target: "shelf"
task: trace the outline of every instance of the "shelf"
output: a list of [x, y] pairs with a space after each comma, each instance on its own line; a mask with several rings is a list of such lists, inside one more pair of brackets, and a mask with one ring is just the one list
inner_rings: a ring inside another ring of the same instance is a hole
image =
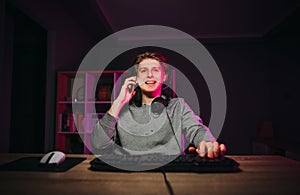
[[100, 104], [110, 104], [113, 102], [109, 101], [87, 101], [89, 102], [84, 102], [87, 103]]
[[60, 101], [57, 103], [62, 104], [74, 104], [72, 103], [77, 104], [86, 103], [84, 101]]
[[91, 132], [64, 132], [60, 131], [56, 133], [60, 134], [71, 135], [87, 134], [91, 134]]
[[[77, 147], [81, 147], [81, 150], [76, 149], [77, 152], [81, 151], [86, 154], [90, 154], [91, 145], [90, 140], [92, 131], [96, 123], [107, 111], [109, 109], [112, 102], [118, 92], [118, 85], [114, 88], [117, 81], [124, 71], [116, 70], [112, 70], [108, 71], [83, 71], [79, 72], [73, 71], [61, 71], [57, 72], [57, 83], [56, 120], [55, 149], [68, 153], [72, 153], [72, 147], [77, 144]], [[73, 89], [75, 93], [77, 101], [73, 99], [74, 96]]]
[[[116, 70], [112, 70], [108, 71], [83, 71], [79, 72], [73, 71], [69, 71], [57, 72], [57, 83], [56, 112], [55, 149], [61, 151], [68, 153], [80, 153], [89, 154], [91, 150], [91, 134], [97, 122], [110, 108], [113, 100], [117, 97], [122, 85], [124, 71]], [[76, 99], [81, 101], [74, 101], [73, 91], [74, 89]], [[175, 87], [175, 80], [172, 79], [172, 86]], [[174, 74], [176, 73], [172, 72], [172, 78], [176, 78]]]
[[87, 104], [85, 103], [93, 104], [91, 103], [96, 104], [111, 104], [111, 101], [75, 101], [77, 102], [73, 101], [59, 101], [58, 104]]

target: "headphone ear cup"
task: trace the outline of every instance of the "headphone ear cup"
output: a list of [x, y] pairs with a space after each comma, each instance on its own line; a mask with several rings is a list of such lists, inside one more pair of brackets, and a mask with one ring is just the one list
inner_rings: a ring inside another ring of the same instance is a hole
[[141, 88], [138, 86], [136, 86], [134, 90], [136, 91], [136, 93], [132, 98], [130, 101], [130, 104], [134, 104], [135, 106], [140, 107], [142, 106], [142, 95]]
[[152, 101], [151, 106], [151, 112], [158, 115], [159, 114], [161, 114], [164, 108], [168, 106], [168, 101], [164, 95], [161, 96], [156, 98]]

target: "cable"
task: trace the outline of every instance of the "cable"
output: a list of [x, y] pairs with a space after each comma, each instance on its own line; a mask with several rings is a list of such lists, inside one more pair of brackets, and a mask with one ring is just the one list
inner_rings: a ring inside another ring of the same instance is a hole
[[162, 166], [162, 171], [164, 178], [164, 180], [170, 195], [174, 195], [173, 189], [170, 182], [169, 182], [167, 178], [166, 173], [163, 167]]
[[173, 126], [171, 122], [171, 120], [167, 111], [167, 110], [166, 108], [166, 113], [169, 123], [171, 127], [171, 129], [175, 137], [175, 139], [179, 148], [179, 150], [180, 154], [183, 152], [181, 148], [181, 146], [176, 136]]

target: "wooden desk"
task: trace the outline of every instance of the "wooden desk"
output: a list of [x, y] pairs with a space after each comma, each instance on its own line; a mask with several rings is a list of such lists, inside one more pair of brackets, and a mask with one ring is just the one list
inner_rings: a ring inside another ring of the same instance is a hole
[[[152, 194], [168, 194], [169, 192], [165, 182], [163, 174], [159, 172], [139, 172], [127, 173], [105, 172], [95, 172], [88, 170], [90, 160], [95, 157], [91, 155], [67, 155], [70, 157], [87, 157], [87, 159], [80, 164], [66, 172], [60, 173], [0, 171], [0, 194], [74, 194]], [[292, 160], [279, 156], [228, 156], [238, 161], [243, 172], [235, 173], [204, 174], [190, 173], [166, 173], [168, 179], [172, 187], [174, 194], [300, 194], [300, 162]], [[24, 154], [0, 154], [0, 164], [19, 158], [34, 155]]]

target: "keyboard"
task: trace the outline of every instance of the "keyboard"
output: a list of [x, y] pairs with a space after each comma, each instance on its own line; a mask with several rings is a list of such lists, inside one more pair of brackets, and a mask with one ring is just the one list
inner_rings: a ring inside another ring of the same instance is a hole
[[[94, 158], [90, 163], [90, 170], [97, 171], [114, 171], [119, 172], [137, 170], [141, 169], [141, 170], [151, 171], [180, 172], [185, 172], [208, 173], [220, 173], [237, 172], [241, 171], [239, 168], [239, 163], [232, 159], [225, 156], [223, 159], [218, 158], [214, 159], [202, 158], [195, 154], [191, 154], [181, 155], [177, 157], [164, 155], [156, 155], [152, 154], [152, 155], [131, 156], [127, 158], [126, 156], [108, 155]], [[123, 167], [130, 168], [124, 170]], [[105, 163], [109, 161], [109, 164]], [[165, 161], [169, 163], [165, 164]], [[170, 158], [172, 161], [170, 162]]]

